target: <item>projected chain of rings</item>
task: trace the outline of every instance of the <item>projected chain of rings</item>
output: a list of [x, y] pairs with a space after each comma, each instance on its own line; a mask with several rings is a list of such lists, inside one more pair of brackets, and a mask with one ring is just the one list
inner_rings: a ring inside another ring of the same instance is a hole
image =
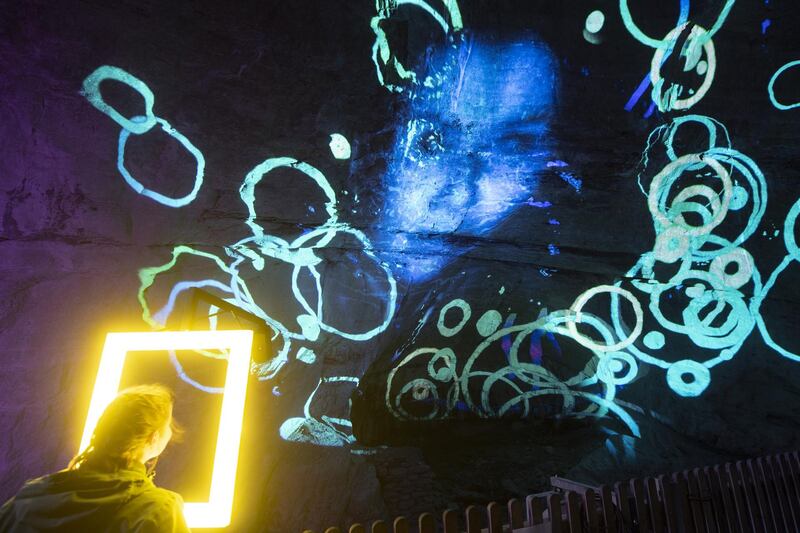
[[[274, 331], [272, 342], [280, 349], [266, 361], [254, 363], [252, 370], [262, 380], [271, 380], [292, 355], [305, 364], [314, 363], [313, 352], [302, 345], [293, 353], [293, 342], [313, 343], [325, 332], [354, 341], [365, 341], [387, 329], [394, 313], [397, 295], [396, 282], [389, 268], [373, 254], [370, 240], [360, 231], [339, 219], [336, 194], [325, 175], [310, 164], [286, 156], [266, 159], [246, 175], [240, 189], [241, 198], [247, 207], [248, 217], [245, 222], [252, 235], [224, 247], [225, 257], [184, 245], [175, 247], [168, 262], [162, 265], [143, 268], [139, 271], [140, 285], [138, 299], [143, 311], [143, 319], [154, 329], [163, 329], [181, 294], [193, 288], [202, 288], [223, 294], [226, 301], [263, 319]], [[84, 80], [84, 95], [90, 103], [120, 125], [118, 171], [134, 191], [168, 207], [178, 208], [190, 204], [196, 197], [203, 183], [205, 160], [201, 151], [163, 119], [153, 115], [155, 96], [144, 82], [116, 66], [101, 66]], [[384, 309], [369, 329], [353, 331], [334, 326], [325, 310], [326, 296], [323, 291], [320, 251], [329, 246], [338, 246], [343, 235], [360, 245], [361, 260], [373, 263], [385, 275], [384, 292], [379, 296]], [[267, 233], [258, 222], [259, 215], [256, 211], [256, 185], [278, 168], [292, 169], [309, 181], [309, 185], [321, 189], [326, 199], [324, 208], [328, 219], [291, 241]], [[185, 147], [197, 160], [197, 171], [191, 192], [183, 197], [173, 198], [146, 188], [126, 169], [125, 148], [131, 137], [145, 134], [157, 124]], [[291, 290], [304, 312], [296, 317], [294, 326], [287, 326], [268, 314], [254, 297], [240, 271], [244, 264], [269, 276], [267, 258], [292, 265]], [[297, 438], [327, 445], [341, 445], [353, 437], [343, 433], [351, 424], [344, 418], [323, 416], [319, 419], [312, 418], [307, 404], [305, 426], [301, 428], [297, 419], [290, 419], [280, 433], [287, 439]], [[151, 309], [148, 292], [159, 276], [167, 274], [188, 257], [207, 261], [208, 279], [178, 281], [173, 285], [166, 303], [156, 310]], [[105, 80], [115, 80], [128, 86], [144, 98], [145, 115], [127, 118], [103, 100], [99, 85]], [[222, 393], [221, 389], [205, 385], [192, 378], [173, 351], [171, 358], [179, 376], [188, 383], [209, 393]], [[331, 135], [331, 152], [336, 159], [349, 157], [350, 147], [345, 137], [337, 133]], [[334, 376], [321, 379], [320, 383], [357, 383], [359, 379], [349, 376]], [[299, 278], [309, 274], [316, 294], [309, 294], [301, 289]], [[215, 307], [209, 308], [209, 327], [216, 329]], [[203, 351], [203, 355], [214, 358], [226, 358], [226, 353]]]
[[[185, 137], [162, 118], [155, 116], [153, 109], [155, 98], [149, 87], [142, 81], [121, 69], [113, 66], [102, 66], [89, 75], [83, 82], [83, 94], [93, 106], [116, 122], [121, 128], [118, 145], [118, 169], [125, 180], [136, 192], [166, 206], [173, 207], [182, 207], [192, 202], [196, 197], [204, 178], [205, 159], [201, 152]], [[173, 198], [148, 189], [128, 171], [125, 165], [125, 149], [130, 135], [145, 135], [157, 124], [166, 133], [180, 143], [196, 159], [196, 173], [191, 191], [183, 197]], [[100, 83], [105, 80], [112, 80], [126, 85], [144, 97], [145, 115], [126, 118], [104, 100], [100, 92]]]
[[[594, 286], [577, 295], [568, 308], [550, 311], [543, 305], [536, 319], [518, 320], [514, 312], [480, 308], [467, 294], [449, 294], [430, 307], [386, 375], [385, 406], [399, 420], [443, 419], [460, 410], [482, 417], [521, 416], [600, 417], [617, 419], [631, 436], [641, 436], [632, 412], [646, 409], [621, 400], [621, 390], [648, 374], [678, 397], [697, 397], [711, 385], [714, 369], [736, 357], [754, 330], [776, 354], [800, 362], [800, 354], [774, 340], [762, 312], [765, 301], [783, 274], [800, 256], [795, 236], [800, 200], [793, 204], [782, 225], [785, 255], [770, 273], [759, 270], [751, 240], [762, 226], [768, 199], [765, 175], [750, 155], [740, 152], [721, 121], [688, 111], [710, 93], [717, 67], [714, 37], [723, 28], [736, 0], [723, 0], [707, 29], [691, 22], [691, 0], [676, 0], [680, 9], [675, 26], [659, 38], [643, 33], [626, 0], [619, 0], [619, 14], [629, 35], [654, 51], [649, 71], [624, 108], [630, 112], [652, 84], [648, 117], [657, 109], [671, 117], [649, 134], [633, 188], [640, 189], [654, 229], [654, 241], [620, 279]], [[404, 272], [384, 260], [365, 233], [345, 222], [331, 181], [313, 164], [287, 156], [266, 158], [244, 176], [239, 192], [247, 212], [244, 237], [216, 253], [188, 245], [175, 246], [165, 263], [139, 269], [139, 298], [145, 322], [155, 329], [163, 329], [182, 294], [195, 287], [210, 290], [269, 324], [277, 351], [270, 359], [253, 363], [252, 371], [263, 381], [271, 380], [290, 359], [310, 366], [320, 362], [313, 348], [327, 336], [360, 343], [375, 339], [393, 323], [398, 302], [395, 274], [413, 282], [426, 281], [441, 271], [448, 254], [418, 249], [417, 237], [463, 231], [473, 236], [489, 232], [518, 207], [550, 208], [551, 203], [535, 198], [542, 172], [553, 172], [578, 195], [583, 181], [565, 168], [570, 163], [552, 157], [548, 142], [550, 116], [558, 86], [557, 64], [548, 48], [530, 40], [510, 46], [474, 41], [464, 26], [456, 0], [378, 0], [371, 26], [375, 39], [371, 52], [379, 85], [408, 102], [386, 172], [387, 206], [380, 221], [396, 234], [391, 244], [406, 253], [431, 253]], [[120, 126], [117, 167], [124, 180], [133, 191], [166, 207], [181, 208], [195, 201], [206, 177], [204, 153], [167, 121], [155, 115], [155, 95], [143, 81], [117, 67], [102, 66], [85, 79], [82, 92], [90, 103]], [[336, 287], [324, 284], [324, 250], [342, 246], [342, 238], [380, 275], [379, 308], [368, 327], [344, 327], [326, 305]], [[190, 153], [197, 165], [190, 192], [174, 197], [147, 188], [126, 162], [126, 147], [157, 126]], [[257, 186], [287, 168], [325, 198], [322, 207], [313, 212], [325, 218], [291, 240], [274, 234], [257, 208]], [[283, 439], [344, 447], [354, 442], [351, 423], [347, 416], [317, 413], [311, 406], [321, 387], [342, 387], [341, 398], [348, 398], [361, 376], [321, 376], [308, 397], [301, 416], [288, 418], [279, 429]], [[429, 17], [442, 32], [444, 53], [428, 55], [425, 69], [402, 63], [391, 47], [390, 21], [399, 8]], [[242, 271], [272, 278], [275, 263], [291, 266], [286, 285], [301, 312], [288, 323], [270, 315]], [[99, 88], [104, 79], [123, 83], [144, 99], [144, 114], [127, 118], [104, 100]], [[782, 77], [800, 65], [792, 60], [775, 71], [764, 95], [779, 112], [800, 107], [797, 97], [782, 89]], [[171, 282], [168, 299], [156, 307], [150, 293], [157, 280], [178, 276], [184, 261], [204, 262], [205, 277]], [[601, 47], [610, 14], [596, 10], [575, 23], [576, 34]], [[557, 351], [567, 342], [586, 357], [574, 366], [551, 364], [543, 347]], [[524, 107], [511, 100], [486, 112], [477, 85], [492, 85], [487, 91], [522, 96]], [[335, 159], [350, 159], [351, 145], [341, 133], [331, 133], [329, 147]], [[173, 352], [175, 370], [188, 383], [211, 394], [221, 391], [193, 378]], [[419, 347], [414, 339], [425, 326], [439, 339]], [[499, 57], [508, 62], [507, 77], [499, 82], [492, 76]], [[492, 136], [498, 130], [515, 141], [508, 148]], [[458, 119], [446, 126], [438, 113], [445, 108]], [[539, 281], [552, 275], [548, 269], [531, 268]], [[208, 309], [209, 329], [216, 328], [215, 306]], [[473, 169], [463, 162], [465, 153], [481, 164]], [[538, 122], [517, 120], [534, 109]], [[225, 353], [209, 351], [207, 357], [225, 358]], [[560, 254], [558, 246], [549, 244], [549, 255]], [[467, 57], [474, 70], [465, 76]], [[694, 147], [700, 130], [703, 143]]]

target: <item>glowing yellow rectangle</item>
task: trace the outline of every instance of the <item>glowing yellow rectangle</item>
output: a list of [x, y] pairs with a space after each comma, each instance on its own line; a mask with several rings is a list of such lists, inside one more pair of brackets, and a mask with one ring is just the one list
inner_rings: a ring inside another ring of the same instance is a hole
[[99, 417], [118, 392], [127, 353], [133, 351], [191, 350], [210, 349], [227, 350], [229, 354], [213, 468], [208, 502], [187, 502], [183, 510], [189, 528], [210, 528], [227, 527], [230, 523], [247, 385], [249, 372], [253, 332], [248, 330], [220, 330], [216, 331], [147, 332], [127, 333], [108, 333], [102, 355], [80, 446], [81, 451], [87, 447]]

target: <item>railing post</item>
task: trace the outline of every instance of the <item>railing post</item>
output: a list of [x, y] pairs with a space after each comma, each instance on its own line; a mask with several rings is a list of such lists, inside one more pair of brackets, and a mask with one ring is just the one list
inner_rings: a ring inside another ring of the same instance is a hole
[[481, 514], [479, 508], [476, 506], [469, 506], [466, 510], [466, 533], [481, 533], [482, 525]]
[[797, 451], [793, 451], [795, 452], [786, 453], [785, 456], [791, 467], [796, 483], [800, 486], [800, 456]]
[[562, 533], [563, 529], [562, 511], [561, 504], [562, 499], [560, 494], [556, 493], [551, 493], [548, 498], [548, 510], [551, 523], [551, 533]]
[[583, 533], [582, 524], [582, 517], [581, 498], [579, 494], [572, 491], [567, 491], [567, 518], [569, 526], [569, 533]]
[[436, 533], [437, 527], [436, 521], [434, 517], [431, 513], [426, 512], [420, 515], [418, 519], [418, 533]]
[[592, 489], [585, 489], [583, 492], [583, 502], [584, 514], [586, 518], [587, 530], [590, 532], [594, 532], [599, 530], [599, 523], [597, 503], [597, 493]]
[[635, 478], [629, 482], [633, 495], [635, 505], [636, 515], [638, 522], [640, 531], [650, 531], [651, 527], [651, 523], [648, 509], [645, 502], [644, 489], [643, 480]]
[[393, 528], [394, 533], [409, 533], [410, 530], [409, 523], [406, 517], [401, 516], [394, 519]]
[[763, 458], [756, 458], [755, 463], [757, 476], [763, 484], [765, 497], [769, 506], [774, 525], [777, 530], [782, 530], [789, 531], [788, 523], [786, 522], [784, 517], [785, 513], [781, 502], [778, 493], [775, 488], [774, 477], [770, 469]]
[[800, 526], [800, 495], [797, 494], [794, 481], [791, 477], [791, 473], [787, 468], [783, 456], [779, 454], [772, 458], [773, 464], [775, 469], [780, 472], [781, 477], [788, 505], [793, 522], [793, 529], [797, 530]]
[[741, 517], [746, 521], [743, 529], [757, 531], [764, 527], [759, 524], [759, 513], [757, 503], [747, 480], [743, 463], [739, 460], [737, 463], [729, 465], [729, 471], [732, 480], [738, 488], [737, 492], [741, 497]]
[[698, 496], [706, 526], [709, 531], [716, 531], [717, 527], [716, 520], [708, 484], [703, 471], [699, 468], [694, 468], [689, 474], [694, 482], [696, 482], [698, 490]]
[[706, 527], [700, 495], [700, 489], [696, 477], [692, 475], [691, 470], [684, 470], [681, 474], [687, 482], [687, 496], [692, 515], [695, 528], [700, 531], [703, 531]]
[[649, 477], [645, 479], [645, 485], [646, 493], [652, 524], [653, 533], [665, 533], [664, 514], [662, 501], [658, 493], [658, 489], [655, 478]]
[[450, 509], [443, 512], [443, 525], [444, 533], [460, 533], [458, 522], [458, 513], [454, 510]]
[[617, 522], [616, 508], [614, 506], [612, 490], [608, 485], [602, 485], [600, 488], [600, 495], [603, 513], [603, 519], [606, 531], [610, 533], [616, 533], [618, 529]]
[[718, 525], [720, 529], [731, 528], [731, 524], [729, 518], [733, 508], [728, 500], [728, 496], [715, 469], [718, 465], [714, 467], [707, 466], [703, 468], [704, 475], [708, 481], [708, 486], [710, 491], [712, 507], [713, 507]]
[[487, 507], [488, 529], [489, 533], [503, 533], [502, 514], [502, 506], [495, 502], [490, 502]]
[[677, 472], [672, 474], [672, 480], [674, 484], [675, 492], [676, 509], [680, 517], [680, 522], [686, 531], [696, 531], [697, 529], [693, 524], [692, 512], [690, 507], [687, 482], [681, 473]]
[[529, 526], [540, 525], [543, 523], [543, 515], [545, 508], [545, 502], [543, 497], [535, 495], [528, 495], [526, 498], [527, 521]]
[[381, 520], [373, 522], [371, 529], [371, 533], [389, 533], [389, 528], [387, 524]]
[[679, 517], [674, 486], [668, 475], [660, 475], [657, 482], [661, 492], [663, 504], [663, 510], [664, 520], [667, 530], [671, 533], [681, 531]]
[[508, 501], [507, 508], [511, 530], [524, 527], [524, 519], [523, 517], [524, 513], [523, 506], [520, 500], [516, 498], [513, 498]]
[[796, 530], [796, 526], [794, 523], [794, 515], [787, 497], [788, 492], [783, 481], [783, 476], [773, 456], [767, 456], [762, 459], [768, 474], [772, 481], [781, 511], [782, 516], [787, 530]]
[[750, 487], [755, 496], [754, 503], [757, 507], [759, 512], [761, 524], [765, 531], [769, 531], [773, 530], [771, 523], [772, 521], [767, 503], [759, 482], [755, 474], [754, 464], [751, 460], [744, 461], [742, 470], [744, 474], [743, 478]]

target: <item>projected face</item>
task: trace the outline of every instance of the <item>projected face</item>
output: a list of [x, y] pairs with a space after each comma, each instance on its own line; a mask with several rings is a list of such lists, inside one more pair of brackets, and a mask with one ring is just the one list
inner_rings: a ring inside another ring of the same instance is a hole
[[[271, 326], [278, 353], [251, 368], [262, 381], [270, 381], [288, 360], [315, 366], [327, 340], [368, 344], [351, 375], [317, 375], [302, 410], [288, 417], [279, 430], [284, 439], [339, 447], [353, 442], [347, 400], [390, 330], [408, 339], [392, 356], [383, 399], [389, 412], [399, 419], [421, 420], [445, 417], [460, 408], [485, 417], [530, 413], [535, 399], [545, 396], [559, 399], [558, 417], [616, 417], [636, 436], [639, 428], [616, 394], [651, 368], [676, 396], [698, 397], [710, 386], [713, 368], [732, 359], [755, 328], [773, 351], [798, 362], [800, 355], [771, 338], [760, 307], [783, 273], [799, 258], [795, 227], [800, 201], [789, 210], [783, 230], [787, 255], [772, 272], [761, 272], [748, 240], [759, 231], [767, 200], [767, 180], [750, 154], [740, 153], [726, 127], [714, 118], [687, 112], [711, 92], [717, 65], [713, 37], [721, 31], [734, 2], [726, 0], [707, 29], [691, 22], [690, 2], [681, 0], [676, 26], [656, 38], [643, 33], [624, 1], [619, 2], [620, 15], [633, 45], [653, 48], [648, 74], [618, 113], [623, 116], [650, 94], [647, 118], [656, 110], [673, 113], [641, 140], [643, 169], [627, 186], [641, 189], [648, 214], [636, 222], [652, 228], [655, 237], [618, 279], [569, 292], [572, 306], [548, 311], [549, 301], [538, 302], [538, 318], [528, 309], [484, 309], [459, 288], [437, 294], [434, 302], [396, 314], [405, 294], [398, 294], [396, 278], [419, 286], [446, 277], [445, 266], [470, 248], [453, 244], [493, 237], [520, 206], [551, 207], [539, 193], [544, 169], [558, 176], [558, 184], [579, 195], [582, 181], [555, 155], [558, 147], [550, 130], [559, 89], [556, 57], [538, 37], [523, 34], [501, 40], [465, 31], [456, 0], [378, 0], [371, 23], [376, 81], [393, 94], [402, 110], [392, 125], [395, 143], [389, 148], [378, 194], [383, 203], [373, 226], [364, 232], [350, 225], [349, 210], [340, 210], [337, 188], [320, 169], [322, 164], [278, 154], [261, 162], [243, 176], [239, 192], [247, 212], [239, 239], [214, 252], [176, 245], [168, 263], [141, 268], [139, 298], [147, 324], [162, 329], [182, 292], [201, 287]], [[172, 209], [192, 203], [204, 180], [205, 159], [201, 151], [155, 112], [155, 96], [145, 83], [118, 67], [102, 66], [83, 81], [87, 101], [120, 125], [117, 165], [122, 178], [137, 193]], [[126, 148], [157, 126], [195, 158], [194, 185], [188, 195], [171, 197], [147, 188], [126, 166]], [[257, 199], [259, 182], [269, 182], [273, 172], [289, 172], [325, 199], [321, 205], [306, 207], [325, 220], [304, 225], [302, 234], [291, 239], [271, 233], [271, 214]], [[400, 62], [390, 43], [390, 19], [398, 14], [423, 17], [444, 35], [413, 64]], [[119, 81], [144, 98], [144, 117], [125, 117], [105, 102], [98, 87], [106, 79]], [[557, 376], [546, 364], [543, 347], [565, 341], [575, 344], [584, 356], [575, 374]], [[256, 285], [265, 278], [287, 289], [289, 303], [297, 309], [277, 319]], [[778, 111], [797, 107], [781, 90], [781, 77], [796, 64], [792, 61], [776, 71], [766, 89]], [[595, 11], [586, 19], [586, 41], [601, 45], [605, 14]], [[321, 413], [314, 400], [336, 387], [343, 404]], [[331, 134], [331, 157], [347, 160], [351, 154], [347, 138]], [[173, 354], [176, 369], [184, 381], [208, 392], [222, 392], [193, 380]], [[433, 347], [415, 341], [423, 326], [441, 334]], [[199, 265], [201, 274], [187, 279], [185, 264]], [[208, 308], [210, 330], [216, 328], [217, 307]], [[169, 287], [156, 298], [151, 289], [158, 282]], [[292, 271], [281, 279], [276, 262]], [[402, 330], [411, 321], [413, 332]]]
[[487, 39], [466, 38], [428, 58], [428, 79], [436, 79], [436, 83], [422, 84], [411, 91], [407, 119], [398, 127], [397, 142], [386, 178], [386, 196], [381, 225], [396, 232], [391, 244], [393, 249], [414, 254], [414, 258], [398, 273], [414, 281], [424, 280], [439, 271], [448, 257], [453, 255], [440, 238], [453, 234], [474, 237], [484, 236], [536, 191], [539, 173], [546, 167], [551, 147], [548, 132], [557, 86], [555, 59], [545, 45], [532, 36], [509, 42], [493, 42]]
[[[690, 21], [690, 2], [682, 2], [677, 24], [662, 40], [649, 37], [640, 31], [623, 0], [619, 10], [630, 36], [654, 50], [649, 72], [623, 109], [629, 112], [651, 84], [651, 103], [645, 117], [657, 110], [676, 114], [643, 139], [643, 170], [638, 177], [655, 232], [652, 248], [643, 250], [635, 264], [614, 285], [598, 285], [576, 295], [570, 308], [543, 314], [533, 322], [514, 325], [513, 317], [493, 308], [474, 318], [469, 294], [454, 294], [426, 312], [419, 325], [439, 331], [441, 338], [424, 347], [410, 343], [395, 355], [386, 386], [385, 407], [399, 420], [427, 420], [447, 417], [456, 409], [468, 410], [484, 418], [518, 412], [526, 416], [540, 397], [555, 398], [560, 417], [617, 417], [631, 435], [639, 436], [638, 424], [615, 399], [617, 392], [644, 374], [643, 368], [658, 368], [670, 390], [679, 397], [701, 396], [711, 383], [712, 369], [732, 359], [756, 327], [767, 345], [785, 357], [800, 361], [800, 357], [771, 340], [759, 307], [783, 271], [797, 258], [794, 227], [800, 201], [789, 211], [784, 230], [788, 254], [770, 276], [760, 274], [747, 242], [761, 222], [767, 197], [766, 179], [754, 160], [736, 149], [725, 126], [708, 116], [683, 114], [709, 94], [717, 67], [713, 36], [721, 29], [734, 3], [730, 0], [721, 5], [716, 20], [706, 29]], [[385, 225], [403, 230], [393, 239], [400, 250], [423, 255], [398, 273], [415, 281], [433, 277], [453, 252], [431, 236], [452, 235], [480, 236], [488, 234], [526, 195], [537, 192], [536, 173], [545, 166], [567, 166], [561, 161], [545, 161], [552, 146], [547, 135], [548, 114], [555, 92], [554, 64], [545, 47], [535, 41], [496, 43], [474, 41], [456, 32], [444, 60], [429, 53], [423, 66], [411, 73], [390, 53], [374, 54], [380, 81], [391, 91], [408, 93], [410, 119], [404, 124], [390, 165]], [[587, 353], [589, 362], [573, 376], [556, 375], [542, 363], [540, 339], [544, 334], [576, 342]], [[596, 45], [603, 18], [594, 13], [586, 27]], [[774, 106], [784, 110], [793, 107], [775, 100], [773, 84], [792, 63], [778, 69], [768, 88]], [[700, 125], [701, 141], [685, 143], [686, 125]], [[388, 52], [388, 39], [376, 29], [376, 51]], [[581, 181], [565, 171], [558, 175], [579, 192]], [[456, 20], [452, 2], [441, 12]], [[469, 348], [475, 331], [484, 339]], [[430, 6], [420, 0], [410, 0], [401, 4]], [[389, 9], [379, 12], [378, 19], [390, 17]], [[406, 84], [385, 81], [392, 75]], [[505, 362], [491, 355], [504, 352]]]

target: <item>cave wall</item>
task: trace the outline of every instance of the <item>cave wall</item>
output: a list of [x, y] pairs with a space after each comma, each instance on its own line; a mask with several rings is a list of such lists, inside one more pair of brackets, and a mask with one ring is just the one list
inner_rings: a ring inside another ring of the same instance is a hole
[[[181, 329], [190, 315], [202, 328], [241, 328], [243, 319], [191, 299], [196, 288], [258, 316], [268, 333], [254, 353], [232, 530], [293, 531], [506, 498], [543, 489], [553, 473], [593, 482], [797, 447], [799, 352], [794, 334], [798, 304], [797, 215], [798, 58], [794, 28], [800, 9], [786, 1], [577, 2], [488, 0], [339, 2], [6, 2], [0, 20], [0, 358], [0, 500], [11, 496], [24, 480], [63, 467], [75, 452], [106, 332]], [[178, 392], [177, 414], [190, 429], [209, 426], [224, 371], [210, 354], [167, 354], [139, 379], [166, 381]], [[205, 470], [191, 438], [163, 460], [163, 483], [185, 492], [206, 481], [187, 481], [187, 470]]]

